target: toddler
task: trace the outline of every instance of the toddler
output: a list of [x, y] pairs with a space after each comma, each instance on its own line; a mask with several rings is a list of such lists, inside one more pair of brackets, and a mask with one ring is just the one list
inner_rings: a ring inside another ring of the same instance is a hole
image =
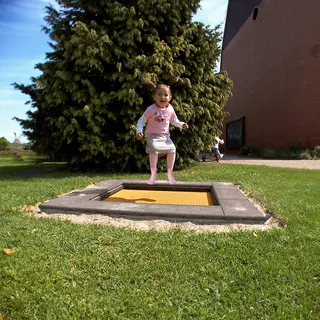
[[149, 155], [151, 176], [147, 183], [150, 184], [154, 184], [156, 180], [157, 164], [159, 154], [167, 154], [167, 167], [168, 179], [170, 184], [175, 184], [176, 182], [173, 176], [173, 169], [176, 153], [176, 149], [170, 137], [169, 128], [170, 123], [177, 127], [185, 129], [189, 127], [186, 123], [179, 121], [173, 108], [170, 103], [171, 97], [171, 92], [170, 87], [164, 84], [158, 84], [153, 87], [155, 88], [153, 98], [155, 102], [147, 108], [137, 123], [137, 139], [140, 140], [143, 138], [143, 129], [146, 124], [145, 136], [147, 144], [146, 151]]
[[217, 135], [214, 139], [212, 146], [211, 153], [211, 157], [215, 156], [217, 163], [224, 155], [225, 154], [221, 154], [219, 150], [219, 146], [220, 144], [224, 144], [224, 140], [219, 138]]

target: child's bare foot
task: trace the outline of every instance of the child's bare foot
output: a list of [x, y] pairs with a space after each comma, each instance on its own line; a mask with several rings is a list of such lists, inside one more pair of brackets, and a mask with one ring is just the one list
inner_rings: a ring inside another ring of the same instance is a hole
[[156, 177], [151, 177], [147, 182], [147, 184], [153, 185], [154, 183], [155, 185]]
[[168, 175], [168, 179], [170, 184], [176, 184], [177, 182], [173, 176], [172, 175]]

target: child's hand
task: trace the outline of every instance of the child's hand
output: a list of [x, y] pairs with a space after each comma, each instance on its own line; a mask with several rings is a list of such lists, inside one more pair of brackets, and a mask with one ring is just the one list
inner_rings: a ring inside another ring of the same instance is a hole
[[142, 133], [138, 133], [137, 135], [137, 139], [140, 140], [143, 138], [143, 134]]
[[183, 129], [187, 129], [189, 127], [188, 124], [184, 123], [182, 126]]

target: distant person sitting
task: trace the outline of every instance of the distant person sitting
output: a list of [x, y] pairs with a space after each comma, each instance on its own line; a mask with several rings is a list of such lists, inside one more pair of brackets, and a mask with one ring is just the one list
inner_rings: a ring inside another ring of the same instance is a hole
[[211, 150], [210, 158], [216, 157], [215, 158], [218, 163], [219, 161], [224, 155], [225, 154], [220, 153], [219, 149], [219, 145], [222, 144], [224, 144], [224, 140], [216, 136], [214, 139]]

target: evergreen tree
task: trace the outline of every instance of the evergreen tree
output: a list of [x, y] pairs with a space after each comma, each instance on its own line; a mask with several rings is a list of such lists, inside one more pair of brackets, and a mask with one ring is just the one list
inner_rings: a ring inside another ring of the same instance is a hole
[[219, 57], [219, 41], [221, 35], [217, 27], [213, 29], [198, 22], [192, 22], [192, 17], [199, 8], [200, 0], [58, 0], [61, 9], [57, 10], [51, 6], [47, 7], [46, 25], [43, 30], [50, 35], [52, 52], [46, 54], [46, 62], [37, 64], [36, 68], [41, 71], [41, 75], [32, 79], [32, 84], [27, 86], [15, 83], [14, 86], [30, 96], [32, 109], [28, 113], [28, 119], [17, 119], [21, 124], [35, 151], [48, 156], [53, 160], [70, 161], [73, 166], [80, 167], [125, 171], [143, 171], [149, 167], [144, 145], [136, 141], [135, 124], [148, 105], [152, 103], [152, 94], [145, 85], [143, 79], [151, 79], [154, 83], [161, 82], [171, 85], [173, 97], [172, 103], [180, 120], [189, 123], [189, 130], [172, 129], [171, 136], [177, 147], [177, 157], [176, 166], [182, 168], [190, 165], [199, 151], [208, 148], [224, 118], [223, 108], [231, 92], [231, 82], [225, 73], [215, 74], [213, 70]]

